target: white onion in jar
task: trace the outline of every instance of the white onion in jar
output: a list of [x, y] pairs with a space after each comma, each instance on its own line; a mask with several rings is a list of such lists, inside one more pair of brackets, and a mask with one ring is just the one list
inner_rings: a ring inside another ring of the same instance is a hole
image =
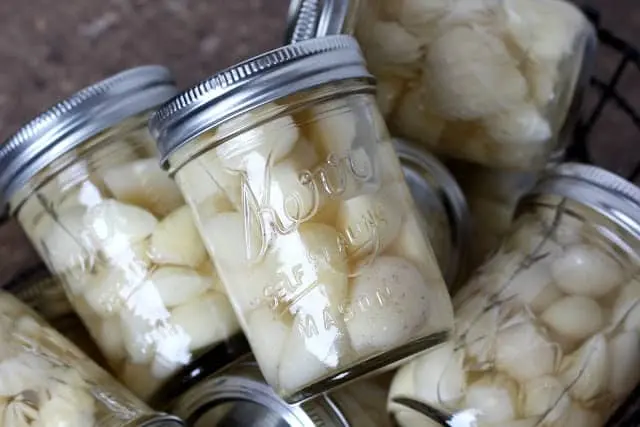
[[585, 339], [600, 329], [604, 324], [603, 312], [599, 305], [592, 299], [582, 296], [567, 296], [557, 301], [544, 311], [541, 316], [542, 321], [554, 332], [567, 340], [574, 341]]
[[490, 423], [511, 420], [517, 417], [518, 399], [518, 387], [517, 383], [508, 377], [502, 374], [488, 375], [470, 385], [467, 389], [465, 399], [465, 407], [472, 408], [478, 412], [478, 419], [482, 422]]
[[149, 248], [149, 256], [154, 263], [162, 265], [168, 264], [191, 267], [196, 267], [206, 260], [206, 250], [200, 238], [189, 207], [185, 205], [174, 211], [157, 224], [151, 236], [151, 240]]
[[[425, 323], [429, 314], [429, 289], [420, 272], [407, 260], [396, 257], [381, 256], [359, 270], [357, 276], [352, 280], [350, 299], [356, 314], [346, 323], [353, 347], [359, 354], [367, 354], [392, 348], [400, 343], [409, 341]], [[369, 305], [361, 309], [355, 306], [360, 301], [368, 301]]]
[[610, 364], [608, 374], [608, 391], [618, 399], [623, 399], [630, 393], [640, 380], [640, 371], [637, 364], [640, 360], [640, 339], [637, 331], [631, 331], [622, 333], [610, 339], [608, 351]]
[[604, 391], [606, 386], [609, 367], [607, 342], [603, 335], [599, 334], [590, 339], [581, 347], [573, 353], [564, 358], [560, 367], [559, 379], [566, 387], [570, 395], [575, 399], [582, 401], [588, 401], [594, 398]]
[[563, 256], [554, 261], [551, 268], [552, 274], [557, 285], [561, 290], [569, 294], [580, 295], [596, 298], [607, 294], [623, 281], [623, 273], [621, 267], [607, 254], [593, 247], [585, 245], [577, 245], [567, 249]]

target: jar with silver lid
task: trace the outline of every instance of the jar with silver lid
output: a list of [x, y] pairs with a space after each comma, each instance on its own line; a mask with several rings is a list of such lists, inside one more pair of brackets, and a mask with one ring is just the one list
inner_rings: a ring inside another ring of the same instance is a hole
[[399, 370], [392, 385], [390, 409], [402, 426], [427, 426], [440, 425], [393, 401], [404, 396], [437, 413], [447, 413], [466, 418], [480, 426], [513, 425], [531, 426], [600, 427], [640, 382], [640, 278], [640, 189], [619, 177], [596, 167], [577, 164], [564, 164], [546, 171], [531, 192], [520, 201], [514, 224], [496, 255], [481, 267], [455, 297], [455, 340], [413, 361]]
[[85, 355], [76, 347], [48, 325], [25, 305], [6, 292], [0, 290], [0, 337], [2, 344], [0, 351], [0, 426], [7, 427], [179, 427], [184, 425], [178, 418], [159, 413], [155, 413]]
[[150, 121], [150, 128], [158, 140], [163, 164], [175, 177], [196, 218], [196, 222], [266, 380], [289, 402], [306, 399], [365, 374], [389, 367], [447, 338], [453, 317], [447, 289], [426, 236], [422, 232], [414, 204], [392, 144], [373, 97], [374, 86], [355, 40], [348, 36], [334, 36], [304, 42], [265, 53], [211, 77], [163, 106]]
[[188, 424], [195, 427], [207, 427], [211, 426], [226, 427], [264, 427], [268, 426], [291, 427], [392, 427], [386, 411], [386, 390], [374, 381], [369, 379], [356, 382], [330, 393], [324, 394], [297, 405], [289, 405], [267, 385], [255, 361], [250, 356], [235, 363], [216, 375], [207, 378], [179, 398], [171, 408], [172, 412], [185, 419]]
[[378, 80], [378, 102], [392, 132], [426, 145], [437, 154], [494, 167], [517, 169], [536, 169], [544, 166], [549, 157], [565, 149], [567, 132], [577, 117], [584, 89], [588, 81], [596, 43], [595, 32], [587, 19], [576, 6], [563, 0], [326, 0], [294, 0], [291, 8], [287, 38], [291, 42], [338, 33], [355, 34], [363, 49], [369, 68]]
[[419, 145], [399, 138], [393, 138], [394, 145], [404, 172], [405, 178], [422, 219], [429, 239], [450, 291], [453, 292], [462, 279], [467, 270], [467, 248], [475, 243], [471, 238], [471, 218], [464, 194], [449, 169]]
[[146, 127], [150, 111], [177, 93], [171, 74], [165, 67], [147, 66], [125, 71], [87, 88], [54, 106], [21, 129], [0, 147], [0, 204], [9, 203], [11, 212], [18, 220], [54, 276], [63, 284], [67, 297], [118, 377], [139, 396], [146, 399], [198, 354], [240, 333], [240, 328], [178, 188], [158, 164], [156, 147]]
[[462, 189], [467, 202], [472, 220], [472, 238], [470, 238], [468, 268], [472, 271], [477, 267], [497, 250], [503, 237], [510, 229], [517, 204], [521, 197], [532, 189], [541, 171], [523, 171], [491, 168], [462, 161], [450, 161], [445, 163]]

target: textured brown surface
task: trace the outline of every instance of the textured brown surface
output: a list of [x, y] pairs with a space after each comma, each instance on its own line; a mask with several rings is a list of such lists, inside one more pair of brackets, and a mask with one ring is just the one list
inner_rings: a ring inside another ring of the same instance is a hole
[[[241, 59], [279, 45], [282, 39], [289, 0], [88, 0], [63, 2], [51, 0], [0, 0], [0, 140], [4, 139], [22, 123], [60, 99], [93, 82], [123, 69], [142, 64], [156, 63], [165, 64], [173, 70], [180, 84], [184, 87]], [[609, 106], [595, 129], [591, 144], [599, 162], [618, 172], [628, 172], [640, 158], [640, 134], [617, 108]], [[637, 0], [585, 0], [603, 12], [603, 24], [627, 40], [640, 43], [640, 5]], [[0, 227], [0, 286], [17, 271], [33, 263], [33, 253], [24, 249], [23, 240], [12, 225]], [[640, 111], [640, 72], [636, 69], [627, 71], [621, 84], [621, 90]], [[597, 74], [608, 80], [619, 59], [617, 53], [601, 48]]]

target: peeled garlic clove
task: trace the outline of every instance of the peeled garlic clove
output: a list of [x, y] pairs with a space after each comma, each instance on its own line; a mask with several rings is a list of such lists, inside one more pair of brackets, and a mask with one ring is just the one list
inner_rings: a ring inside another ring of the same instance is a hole
[[[532, 304], [542, 293], [547, 287], [552, 286], [553, 279], [550, 272], [549, 263], [543, 260], [534, 263], [528, 267], [514, 274], [511, 280], [507, 281], [499, 288], [499, 297], [503, 300], [514, 300], [526, 305]], [[527, 260], [520, 260], [524, 264]]]
[[610, 363], [608, 379], [608, 390], [617, 399], [624, 399], [640, 381], [640, 372], [637, 368], [640, 358], [640, 339], [637, 332], [633, 331], [629, 332], [624, 332], [612, 338], [609, 344], [609, 357]]
[[403, 406], [393, 402], [393, 398], [403, 396], [415, 396], [415, 380], [414, 370], [415, 362], [413, 361], [400, 367], [395, 373], [390, 386], [389, 387], [387, 406], [388, 405], [389, 412], [395, 412], [405, 408]]
[[520, 323], [502, 330], [497, 334], [496, 353], [496, 365], [497, 369], [508, 374], [519, 382], [524, 382], [531, 379], [553, 373], [555, 366], [558, 348], [543, 335], [543, 331], [530, 321], [524, 321]]
[[180, 305], [172, 310], [171, 319], [171, 323], [183, 329], [190, 338], [189, 349], [194, 351], [231, 337], [241, 329], [232, 308], [226, 296], [215, 292], [210, 292], [203, 296], [186, 304]]
[[206, 250], [201, 240], [189, 206], [185, 205], [173, 212], [156, 225], [150, 240], [149, 254], [152, 260], [157, 264], [170, 264], [191, 267], [196, 267], [206, 260]]
[[147, 238], [145, 240], [127, 245], [109, 245], [102, 248], [103, 253], [111, 265], [116, 266], [124, 270], [143, 270], [149, 267], [151, 263], [149, 256], [149, 243]]
[[141, 160], [110, 169], [104, 173], [103, 178], [106, 185], [115, 198], [122, 202], [142, 207], [161, 217], [174, 210], [185, 203], [175, 182], [160, 167], [156, 158]]
[[313, 121], [308, 124], [309, 136], [310, 140], [315, 143], [321, 145], [324, 157], [334, 154], [338, 155], [349, 151], [356, 137], [356, 124], [357, 120], [349, 105], [343, 100], [333, 100], [311, 108], [311, 112], [314, 116]]
[[311, 174], [297, 168], [290, 163], [283, 162], [271, 169], [271, 177], [269, 197], [269, 204], [275, 213], [275, 220], [281, 223], [280, 227], [286, 230], [292, 229], [299, 224], [307, 221], [321, 208], [320, 203], [320, 192]]
[[156, 218], [146, 210], [130, 205], [124, 204], [114, 200], [107, 200], [102, 203], [91, 208], [87, 212], [84, 218], [84, 224], [92, 238], [99, 242], [103, 247], [107, 247], [114, 251], [119, 248], [135, 243], [139, 242], [151, 235], [156, 226], [157, 222]]
[[517, 67], [517, 62], [510, 54], [502, 40], [484, 29], [456, 25], [434, 40], [427, 55], [426, 64], [428, 71], [429, 85], [434, 104], [438, 111], [453, 119], [473, 120], [494, 114], [520, 104], [525, 99], [527, 92], [527, 84]]
[[532, 311], [537, 314], [541, 313], [545, 310], [555, 302], [564, 296], [562, 292], [553, 284], [549, 284], [531, 301], [530, 306]]
[[610, 292], [624, 280], [622, 268], [607, 254], [591, 246], [585, 245], [576, 245], [567, 249], [563, 256], [555, 260], [551, 268], [553, 277], [560, 290], [570, 294], [581, 295], [596, 298], [603, 296]]
[[410, 66], [417, 66], [422, 55], [420, 42], [411, 34], [404, 29], [401, 25], [396, 22], [390, 21], [378, 21], [373, 24], [371, 31], [371, 36], [367, 41], [368, 62], [370, 62], [375, 69], [381, 69], [392, 70], [399, 65], [403, 66], [400, 70]]
[[114, 364], [126, 358], [126, 351], [120, 326], [120, 321], [118, 317], [112, 317], [102, 321], [99, 328], [99, 336], [97, 337], [100, 348], [109, 362], [109, 363]]
[[569, 355], [564, 358], [560, 367], [560, 374], [559, 379], [566, 387], [570, 395], [575, 399], [583, 401], [588, 401], [597, 396], [605, 389], [607, 381], [609, 365], [607, 343], [603, 335], [598, 334], [588, 341], [574, 353]]
[[604, 324], [602, 309], [594, 300], [583, 296], [568, 296], [559, 300], [553, 304], [543, 312], [540, 318], [552, 331], [569, 340], [578, 341], [588, 337], [601, 329]]
[[450, 10], [451, 4], [448, 0], [436, 0], [432, 1], [416, 0], [404, 0], [399, 3], [398, 22], [406, 29], [417, 37], [422, 40], [433, 31], [433, 29], [439, 20]]
[[627, 331], [640, 331], [640, 282], [634, 279], [625, 286], [623, 286], [614, 304], [612, 318], [613, 323], [623, 322], [624, 328]]
[[533, 105], [524, 104], [488, 117], [484, 120], [484, 124], [489, 136], [493, 138], [496, 142], [506, 144], [530, 144], [543, 143], [549, 141], [552, 136], [552, 131], [549, 123]]
[[110, 269], [99, 272], [93, 276], [88, 276], [90, 280], [84, 289], [84, 298], [90, 307], [92, 312], [103, 318], [107, 318], [121, 310], [127, 300], [135, 290], [144, 280], [144, 272], [128, 274], [127, 272], [117, 269]]
[[421, 88], [409, 87], [402, 96], [398, 102], [397, 108], [392, 119], [397, 128], [402, 129], [407, 136], [430, 146], [437, 145], [445, 128], [446, 120], [436, 113], [425, 101], [426, 96]]
[[83, 220], [85, 213], [84, 207], [77, 207], [58, 214], [57, 220], [48, 221], [50, 224], [48, 230], [42, 236], [43, 257], [51, 264], [51, 268], [55, 271], [64, 271], [82, 265], [91, 260], [95, 253], [95, 249], [92, 243], [88, 237], [83, 225]]
[[430, 404], [434, 404], [438, 407], [445, 408], [453, 404], [463, 397], [466, 387], [466, 376], [462, 365], [464, 356], [463, 351], [455, 351], [453, 341], [431, 350], [413, 361], [413, 370], [414, 374], [413, 381], [415, 396], [421, 400]]
[[427, 322], [431, 295], [427, 284], [418, 270], [407, 260], [396, 257], [383, 256], [377, 258], [370, 264], [362, 267], [351, 283], [350, 306], [354, 316], [346, 321], [353, 348], [362, 355], [367, 355], [393, 348], [401, 343], [409, 342]]
[[331, 368], [337, 368], [339, 361], [339, 349], [335, 348], [336, 342], [331, 342], [333, 337], [328, 334], [322, 334], [329, 337], [328, 341], [319, 339], [321, 331], [318, 329], [324, 327], [322, 323], [318, 324], [316, 320], [305, 314], [298, 314], [295, 319], [293, 327], [284, 346], [279, 365], [278, 379], [278, 388], [284, 392], [298, 390], [324, 377]]
[[174, 307], [196, 298], [207, 291], [211, 286], [211, 282], [206, 278], [194, 271], [183, 267], [176, 267], [166, 266], [159, 268], [152, 272], [148, 280], [157, 290], [164, 304], [168, 307]]
[[[177, 184], [184, 193], [186, 198], [193, 204], [198, 204], [208, 199], [212, 199], [223, 203], [227, 198], [225, 191], [239, 186], [239, 175], [237, 185], [226, 187], [225, 186], [232, 177], [227, 175], [220, 169], [223, 167], [213, 152], [206, 152], [199, 155], [187, 163], [176, 173], [175, 178]], [[226, 180], [220, 180], [219, 176], [225, 176]]]
[[[249, 230], [245, 230], [245, 219], [241, 213], [233, 212], [225, 212], [217, 215], [211, 218], [202, 218], [203, 225], [202, 230], [203, 237], [205, 244], [217, 262], [230, 268], [246, 268], [249, 261], [256, 260], [261, 250], [263, 243], [263, 238], [258, 225], [252, 226]], [[253, 224], [252, 220], [249, 224]]]
[[465, 399], [465, 407], [475, 409], [478, 413], [478, 419], [487, 423], [504, 421], [516, 418], [517, 412], [517, 407], [518, 385], [513, 380], [506, 376], [501, 374], [496, 374], [495, 376], [489, 375], [485, 376], [472, 384], [467, 388]]
[[[248, 162], [254, 161], [266, 164], [267, 159], [270, 159], [270, 164], [274, 164], [286, 157], [293, 149], [299, 137], [299, 130], [291, 116], [283, 116], [268, 121], [261, 125], [252, 128], [227, 141], [216, 148], [216, 153], [221, 162], [223, 167], [232, 170], [245, 170], [248, 166]], [[247, 114], [224, 123], [217, 129], [220, 134], [228, 134], [235, 131], [242, 122], [249, 122], [258, 118], [258, 114], [252, 113]]]
[[585, 409], [576, 403], [572, 403], [568, 412], [562, 419], [558, 421], [558, 427], [599, 427], [603, 425], [602, 416], [597, 412]]
[[284, 346], [292, 330], [292, 325], [281, 318], [273, 311], [266, 307], [260, 307], [248, 314], [248, 319], [247, 330], [250, 334], [249, 338], [252, 350], [260, 367], [262, 374], [269, 384], [278, 384], [280, 361]]
[[341, 205], [337, 219], [337, 229], [345, 238], [350, 259], [356, 260], [382, 253], [399, 234], [403, 220], [402, 215], [388, 198], [377, 195], [362, 195], [346, 201]]
[[570, 410], [571, 400], [563, 385], [555, 378], [551, 376], [543, 376], [529, 381], [523, 385], [522, 392], [524, 396], [522, 407], [524, 417], [544, 416], [543, 421], [547, 423], [552, 423], [557, 421], [562, 417]]
[[65, 193], [57, 207], [58, 211], [64, 211], [76, 207], [81, 207], [90, 208], [102, 202], [103, 198], [99, 188], [97, 188], [91, 181], [85, 181], [72, 190]]

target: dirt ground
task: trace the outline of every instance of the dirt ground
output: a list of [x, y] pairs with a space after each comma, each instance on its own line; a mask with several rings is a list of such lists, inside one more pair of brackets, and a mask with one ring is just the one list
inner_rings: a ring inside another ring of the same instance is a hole
[[[0, 5], [0, 142], [23, 123], [58, 100], [91, 83], [123, 69], [138, 65], [156, 63], [168, 65], [173, 70], [182, 88], [242, 59], [281, 44], [289, 0], [90, 0], [61, 2], [53, 0], [1, 0]], [[598, 162], [617, 172], [628, 173], [640, 159], [640, 130], [617, 108], [609, 105], [594, 130], [590, 144]], [[628, 41], [640, 45], [640, 3], [636, 0], [588, 0], [589, 4], [600, 9], [603, 25]], [[0, 285], [8, 280], [15, 272], [34, 262], [34, 255], [23, 247], [18, 233], [12, 225], [0, 227]], [[640, 68], [630, 67], [621, 80], [619, 91], [640, 111]], [[606, 80], [610, 78], [620, 58], [619, 53], [602, 47], [596, 75]], [[592, 106], [598, 94], [594, 92], [589, 95], [587, 104]]]

